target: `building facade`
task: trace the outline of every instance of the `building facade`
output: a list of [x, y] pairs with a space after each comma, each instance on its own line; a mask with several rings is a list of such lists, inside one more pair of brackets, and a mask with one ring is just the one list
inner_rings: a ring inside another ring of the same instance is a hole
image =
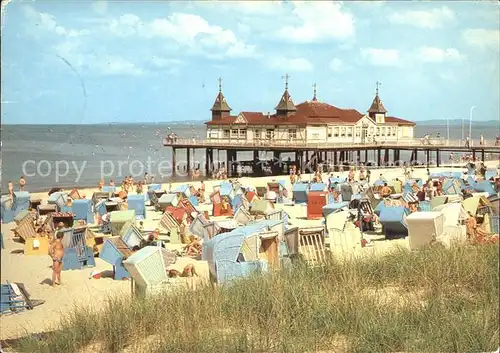
[[232, 110], [226, 101], [219, 82], [219, 92], [211, 109], [212, 119], [206, 123], [207, 127], [207, 139], [219, 141], [246, 141], [258, 144], [263, 143], [295, 141], [304, 143], [355, 143], [390, 142], [413, 139], [415, 123], [400, 118], [388, 116], [385, 108], [379, 96], [377, 87], [376, 94], [371, 105], [366, 114], [361, 113], [354, 109], [342, 109], [318, 100], [316, 96], [316, 88], [312, 100], [295, 105], [288, 90], [288, 82], [286, 81], [285, 90], [276, 108], [274, 114], [257, 112], [241, 112], [236, 115], [231, 115]]

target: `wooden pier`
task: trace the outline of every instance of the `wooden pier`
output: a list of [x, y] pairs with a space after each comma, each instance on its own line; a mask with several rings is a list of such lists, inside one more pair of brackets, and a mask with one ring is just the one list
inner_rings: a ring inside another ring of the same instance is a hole
[[[272, 152], [275, 163], [271, 166], [272, 174], [277, 175], [282, 173], [283, 165], [288, 163], [281, 161], [281, 153], [292, 153], [296, 156], [291, 162], [304, 173], [307, 166], [315, 170], [318, 163], [331, 162], [335, 166], [361, 163], [377, 167], [392, 165], [398, 165], [406, 162], [410, 165], [415, 165], [419, 161], [421, 165], [441, 167], [442, 163], [442, 153], [468, 153], [474, 160], [479, 159], [484, 161], [487, 154], [493, 154], [500, 159], [500, 146], [496, 145], [494, 141], [480, 145], [479, 141], [472, 141], [469, 148], [457, 140], [436, 140], [408, 139], [394, 142], [376, 143], [340, 143], [320, 142], [316, 143], [284, 140], [270, 141], [261, 140], [249, 141], [233, 139], [219, 140], [172, 139], [166, 138], [162, 141], [164, 146], [172, 148], [172, 165], [177, 166], [176, 154], [179, 149], [186, 149], [187, 165], [187, 171], [190, 172], [192, 167], [191, 150], [201, 149], [205, 149], [205, 171], [207, 176], [217, 167], [214, 163], [214, 151], [225, 151], [226, 157], [224, 165], [232, 167], [227, 169], [228, 175], [234, 175], [238, 164], [243, 165], [252, 165], [254, 174], [259, 174], [259, 152]], [[253, 161], [237, 161], [237, 155], [239, 151], [253, 152]], [[410, 160], [402, 161], [400, 157], [400, 151], [411, 151]], [[371, 161], [368, 157], [369, 150], [376, 156]], [[435, 154], [435, 164], [431, 162], [431, 153]], [[176, 175], [176, 168], [173, 168], [173, 175]], [[421, 161], [418, 156], [424, 156]]]

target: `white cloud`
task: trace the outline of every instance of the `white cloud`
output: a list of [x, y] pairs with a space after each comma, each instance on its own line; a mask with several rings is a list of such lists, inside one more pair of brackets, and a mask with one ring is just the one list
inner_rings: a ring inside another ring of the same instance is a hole
[[422, 28], [432, 29], [441, 28], [447, 23], [455, 19], [455, 13], [450, 8], [443, 6], [444, 7], [432, 9], [428, 11], [420, 10], [412, 10], [392, 13], [389, 17], [389, 21], [395, 24], [409, 25]]
[[458, 61], [464, 59], [464, 57], [458, 50], [454, 48], [450, 48], [444, 49], [433, 47], [422, 47], [417, 50], [417, 55], [421, 61], [433, 63], [440, 63], [446, 61]]
[[27, 5], [23, 7], [26, 18], [34, 23], [34, 25], [38, 27], [38, 31], [30, 31], [30, 34], [37, 36], [44, 33], [48, 33], [55, 34], [59, 36], [64, 37], [73, 38], [89, 34], [89, 31], [84, 29], [82, 30], [68, 29], [62, 26], [58, 25], [56, 19], [53, 15], [46, 13], [38, 12], [32, 7]]
[[395, 49], [389, 49], [367, 48], [361, 49], [361, 57], [372, 65], [377, 66], [397, 66], [401, 64], [400, 52]]
[[227, 1], [208, 1], [198, 3], [201, 5], [209, 5], [218, 11], [220, 11], [220, 9], [233, 11], [238, 12], [244, 15], [275, 15], [281, 9], [282, 1], [262, 1], [258, 0], [236, 1]]
[[216, 25], [211, 25], [203, 18], [197, 15], [181, 13], [174, 13], [167, 18], [159, 18], [155, 19], [150, 22], [143, 22], [138, 16], [131, 14], [126, 14], [112, 21], [109, 28], [111, 32], [117, 35], [125, 37], [134, 35], [138, 35], [147, 38], [151, 38], [158, 37], [172, 40], [183, 46], [190, 48], [194, 52], [210, 55], [217, 48], [217, 53], [215, 57], [223, 55], [230, 57], [253, 57], [256, 53], [256, 46], [247, 44], [243, 41], [237, 38], [233, 31]]
[[482, 49], [486, 49], [499, 50], [500, 44], [500, 30], [475, 29], [468, 29], [463, 32], [462, 35], [465, 41], [468, 45], [476, 47]]
[[108, 6], [107, 0], [96, 0], [92, 2], [92, 7], [94, 11], [95, 12], [100, 15], [102, 15], [106, 13], [107, 11], [107, 4]]
[[294, 8], [293, 12], [300, 24], [293, 26], [288, 25], [281, 28], [277, 33], [277, 37], [286, 40], [293, 42], [308, 43], [319, 42], [330, 39], [344, 39], [353, 36], [355, 31], [354, 26], [354, 17], [348, 12], [343, 10], [341, 4], [328, 1], [309, 2], [299, 1], [293, 1]]
[[313, 71], [314, 67], [312, 63], [308, 59], [302, 58], [294, 58], [278, 57], [274, 57], [267, 61], [270, 68], [275, 69], [280, 69], [281, 71], [302, 72], [308, 72]]
[[330, 69], [335, 72], [342, 72], [348, 70], [349, 67], [340, 59], [336, 58], [334, 58], [330, 61], [329, 65]]
[[128, 60], [118, 55], [109, 55], [105, 54], [105, 55], [96, 56], [94, 62], [89, 65], [94, 65], [102, 74], [107, 75], [140, 75], [144, 73], [144, 71], [136, 66], [135, 64]]

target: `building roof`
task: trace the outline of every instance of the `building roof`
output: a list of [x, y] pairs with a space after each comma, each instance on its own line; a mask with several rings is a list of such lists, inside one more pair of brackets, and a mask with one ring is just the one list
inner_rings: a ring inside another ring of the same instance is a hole
[[226, 101], [226, 100], [221, 90], [220, 90], [215, 100], [212, 108], [211, 111], [222, 112], [228, 112], [232, 110]]
[[417, 124], [414, 122], [403, 119], [395, 117], [385, 117], [385, 121], [389, 123], [396, 123], [399, 125], [409, 125], [414, 126]]
[[378, 94], [379, 93], [377, 93], [373, 100], [373, 101], [368, 111], [370, 113], [387, 113], [387, 111], [384, 106]]
[[275, 108], [278, 111], [287, 111], [289, 112], [296, 111], [296, 108], [294, 103], [287, 89], [286, 88], [278, 104]]
[[[294, 106], [295, 110], [292, 115], [285, 118], [280, 117], [276, 114], [264, 114], [260, 112], [241, 112], [242, 119], [237, 116], [227, 116], [220, 120], [208, 121], [206, 125], [288, 125], [303, 126], [321, 124], [352, 125], [356, 123], [365, 116], [365, 115], [354, 109], [343, 109], [317, 100], [303, 102]], [[385, 120], [386, 125], [410, 125], [414, 127], [415, 123], [402, 119], [394, 117], [386, 117]]]

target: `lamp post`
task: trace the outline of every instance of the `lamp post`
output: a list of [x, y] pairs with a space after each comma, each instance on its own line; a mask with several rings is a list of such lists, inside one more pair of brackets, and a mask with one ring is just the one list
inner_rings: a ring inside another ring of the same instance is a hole
[[447, 144], [449, 144], [449, 119], [447, 116], [446, 120], [447, 122]]
[[469, 129], [469, 139], [472, 140], [472, 120], [473, 114], [472, 116], [473, 111], [475, 108], [475, 106], [471, 106], [470, 110], [470, 114]]

